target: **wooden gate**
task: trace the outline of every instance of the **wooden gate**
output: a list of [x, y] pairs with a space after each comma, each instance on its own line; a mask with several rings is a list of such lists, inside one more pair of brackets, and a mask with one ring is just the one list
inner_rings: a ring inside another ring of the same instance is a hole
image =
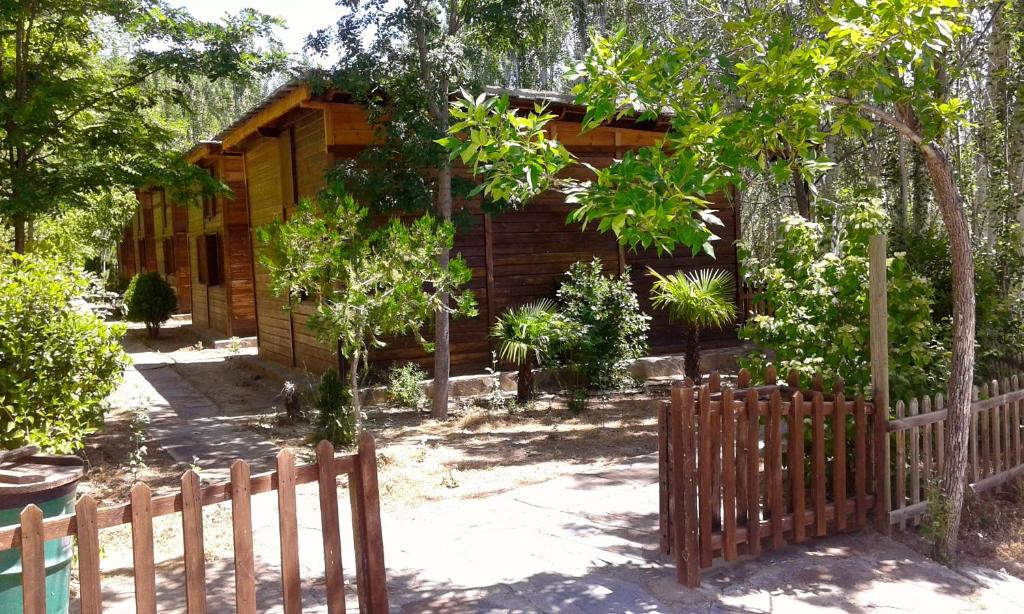
[[191, 470], [182, 475], [180, 493], [153, 498], [149, 487], [142, 482], [133, 486], [130, 503], [101, 509], [88, 494], [78, 500], [74, 514], [44, 520], [40, 508], [30, 504], [21, 514], [21, 525], [0, 530], [0, 551], [19, 547], [22, 552], [23, 582], [23, 610], [25, 614], [46, 614], [43, 544], [47, 540], [77, 536], [81, 613], [96, 614], [102, 611], [99, 530], [125, 524], [131, 524], [136, 611], [143, 614], [156, 613], [156, 585], [152, 518], [172, 514], [181, 514], [187, 611], [191, 614], [206, 613], [206, 578], [202, 519], [204, 507], [230, 501], [233, 526], [236, 612], [248, 614], [266, 610], [268, 604], [257, 604], [251, 512], [251, 495], [277, 490], [283, 607], [285, 614], [302, 612], [295, 485], [318, 481], [328, 612], [335, 614], [345, 613], [345, 594], [336, 478], [347, 474], [352, 510], [352, 536], [356, 565], [356, 593], [361, 613], [378, 614], [388, 612], [388, 598], [385, 575], [374, 440], [367, 432], [362, 434], [356, 454], [335, 456], [333, 446], [323, 441], [316, 448], [317, 462], [296, 467], [291, 452], [279, 452], [276, 471], [251, 475], [249, 464], [238, 460], [232, 465], [230, 481], [200, 487], [199, 476]]
[[700, 569], [709, 567], [717, 556], [732, 561], [742, 552], [749, 554], [865, 526], [875, 502], [875, 480], [872, 475], [873, 441], [884, 437], [884, 421], [876, 422], [874, 408], [862, 396], [846, 400], [841, 383], [829, 395], [819, 389], [801, 390], [794, 384], [799, 380], [791, 374], [790, 385], [777, 385], [773, 368], [764, 377], [768, 385], [749, 388], [750, 374], [741, 371], [737, 389], [721, 388], [716, 373], [699, 389], [685, 384], [672, 389], [672, 402], [663, 404], [659, 416], [660, 500], [662, 552], [676, 555], [678, 581], [694, 588], [700, 584]]

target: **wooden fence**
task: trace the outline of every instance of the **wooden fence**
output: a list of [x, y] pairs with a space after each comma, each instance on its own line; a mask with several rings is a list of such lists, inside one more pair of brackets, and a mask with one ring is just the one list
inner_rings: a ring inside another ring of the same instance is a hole
[[337, 489], [337, 476], [348, 475], [352, 512], [352, 527], [356, 566], [356, 594], [361, 612], [377, 614], [389, 611], [384, 565], [375, 448], [372, 437], [364, 432], [356, 454], [336, 456], [329, 442], [321, 442], [316, 450], [317, 462], [296, 467], [292, 453], [283, 450], [277, 457], [277, 471], [251, 475], [248, 463], [238, 460], [231, 466], [231, 480], [201, 487], [199, 477], [193, 470], [183, 474], [179, 494], [152, 498], [150, 488], [142, 482], [133, 486], [130, 503], [98, 510], [95, 500], [87, 494], [78, 500], [74, 514], [44, 520], [39, 508], [30, 504], [21, 514], [21, 525], [0, 530], [0, 551], [21, 548], [23, 573], [23, 610], [25, 614], [46, 614], [46, 598], [43, 544], [48, 540], [77, 536], [81, 614], [97, 614], [102, 611], [99, 529], [131, 524], [136, 612], [144, 614], [156, 613], [156, 585], [152, 518], [181, 513], [187, 612], [191, 614], [206, 613], [206, 578], [202, 518], [204, 507], [230, 501], [233, 527], [236, 612], [250, 614], [267, 609], [268, 604], [256, 604], [254, 556], [251, 513], [251, 496], [277, 490], [283, 608], [286, 614], [302, 612], [295, 488], [299, 484], [318, 482], [328, 613], [341, 614], [346, 611]]
[[[916, 526], [927, 511], [927, 488], [941, 477], [945, 467], [945, 422], [947, 415], [942, 394], [895, 404], [895, 419], [889, 422], [887, 429], [893, 455], [892, 500], [889, 523], [905, 528], [908, 522]], [[970, 430], [968, 479], [974, 492], [979, 493], [990, 490], [1016, 477], [1024, 475], [1024, 448], [1022, 444], [1022, 415], [1024, 407], [1024, 374], [1020, 374], [975, 389]]]
[[771, 310], [769, 308], [766, 301], [762, 298], [762, 289], [753, 286], [748, 283], [744, 282], [737, 289], [739, 312], [739, 319], [738, 324], [742, 325], [755, 316], [760, 315], [770, 315]]
[[709, 383], [697, 388], [687, 385], [673, 387], [671, 403], [664, 403], [659, 414], [661, 550], [676, 556], [678, 581], [694, 588], [700, 584], [700, 569], [709, 567], [716, 556], [733, 561], [742, 553], [757, 554], [764, 548], [779, 548], [786, 544], [863, 527], [875, 502], [872, 456], [884, 434], [884, 421], [879, 424], [872, 405], [861, 396], [846, 400], [841, 383], [828, 395], [821, 390], [819, 377], [810, 391], [797, 388], [798, 379], [791, 373], [789, 385], [777, 385], [774, 369], [768, 368], [765, 386], [749, 387], [750, 374], [742, 371], [736, 389], [721, 388], [717, 374], [712, 374]]

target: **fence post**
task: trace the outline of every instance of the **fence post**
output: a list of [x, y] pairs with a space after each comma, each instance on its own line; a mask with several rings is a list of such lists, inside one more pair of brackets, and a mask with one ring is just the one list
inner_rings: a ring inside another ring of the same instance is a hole
[[889, 416], [888, 314], [887, 297], [887, 252], [885, 235], [876, 235], [870, 238], [869, 255], [870, 348], [874, 411], [873, 419], [875, 476], [875, 528], [888, 536], [891, 532], [889, 518], [891, 489], [890, 484], [889, 438], [887, 432]]

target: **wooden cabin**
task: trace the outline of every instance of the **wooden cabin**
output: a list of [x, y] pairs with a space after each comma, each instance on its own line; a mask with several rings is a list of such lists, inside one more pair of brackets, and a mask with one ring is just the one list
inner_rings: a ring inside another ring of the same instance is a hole
[[199, 145], [186, 155], [189, 162], [209, 172], [211, 176], [227, 185], [232, 195], [208, 196], [186, 208], [187, 257], [190, 264], [189, 277], [192, 296], [192, 320], [194, 325], [212, 330], [227, 336], [248, 337], [256, 334], [256, 311], [253, 274], [252, 232], [249, 217], [249, 199], [243, 159], [239, 153], [224, 153], [218, 143], [206, 142]]
[[[455, 203], [455, 210], [463, 209], [471, 223], [458, 229], [455, 246], [473, 270], [472, 288], [480, 306], [478, 318], [453, 320], [451, 330], [451, 364], [453, 373], [479, 373], [490, 364], [494, 346], [489, 327], [506, 307], [553, 296], [571, 263], [598, 256], [609, 272], [629, 271], [643, 307], [653, 318], [649, 341], [653, 354], [677, 353], [682, 349], [680, 328], [669, 323], [665, 313], [650, 309], [648, 266], [664, 273], [708, 267], [726, 268], [739, 278], [735, 242], [739, 234], [738, 206], [724, 197], [714, 200], [725, 227], [716, 230], [722, 239], [716, 244], [717, 258], [680, 254], [659, 257], [653, 250], [635, 253], [621, 249], [612, 235], [565, 224], [570, 207], [560, 195], [546, 195], [531, 202], [524, 210], [494, 215], [484, 214], [478, 201]], [[337, 94], [318, 96], [304, 83], [291, 81], [219, 135], [217, 172], [228, 172], [235, 184], [244, 180], [246, 187], [235, 194], [247, 194], [248, 218], [253, 230], [290, 215], [300, 199], [314, 196], [324, 186], [324, 174], [340, 159], [356, 156], [374, 138], [364, 110]], [[318, 372], [339, 364], [335, 351], [318, 343], [306, 324], [313, 305], [299, 304], [286, 312], [286, 299], [272, 296], [267, 271], [259, 264], [259, 245], [252, 248], [256, 331], [260, 355], [277, 362]], [[584, 110], [571, 104], [571, 99], [554, 94], [508, 90], [515, 104], [529, 106], [544, 101], [559, 118], [549, 129], [583, 162], [605, 167], [629, 148], [654, 143], [666, 127], [655, 122], [640, 124], [625, 120], [581, 134], [579, 129]], [[240, 199], [230, 213], [218, 210], [212, 218], [204, 215], [200, 232], [197, 219], [190, 217], [190, 237], [214, 231], [224, 233], [221, 248], [232, 241], [231, 225], [237, 223], [238, 252], [248, 249], [240, 229], [244, 218]], [[432, 358], [409, 338], [372, 353], [370, 362], [379, 369], [394, 361], [418, 361], [429, 369]], [[193, 272], [194, 319], [201, 324], [206, 289]], [[735, 342], [735, 331], [728, 329], [705, 336], [708, 342]]]
[[143, 272], [158, 272], [173, 287], [178, 298], [178, 313], [190, 313], [191, 306], [190, 266], [187, 249], [187, 230], [188, 214], [187, 207], [170, 202], [167, 191], [160, 188], [145, 188], [136, 191], [139, 207], [125, 231], [118, 249], [121, 275], [125, 280]]

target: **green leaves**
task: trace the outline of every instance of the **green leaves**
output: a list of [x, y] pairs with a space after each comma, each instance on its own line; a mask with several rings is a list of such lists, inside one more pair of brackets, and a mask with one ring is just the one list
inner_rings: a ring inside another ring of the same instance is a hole
[[48, 452], [73, 453], [81, 449], [84, 437], [96, 431], [102, 424], [108, 395], [116, 389], [128, 360], [118, 341], [124, 330], [123, 326], [107, 326], [101, 318], [72, 304], [86, 289], [87, 281], [80, 273], [56, 260], [36, 256], [24, 257], [9, 254], [0, 256], [0, 366], [0, 449], [10, 449], [25, 445], [37, 445]]
[[668, 310], [671, 317], [675, 320], [698, 330], [724, 327], [736, 318], [735, 295], [735, 283], [731, 274], [727, 271], [719, 269], [703, 269], [690, 273], [679, 272], [664, 276], [649, 267], [648, 272], [655, 280], [652, 289], [652, 305], [657, 308]]
[[[472, 293], [463, 290], [470, 280], [472, 272], [461, 257], [452, 258], [446, 268], [437, 264], [437, 255], [452, 248], [455, 230], [453, 224], [425, 215], [407, 223], [395, 217], [375, 227], [365, 208], [361, 207], [346, 193], [330, 188], [313, 200], [303, 200], [290, 220], [262, 228], [257, 237], [264, 246], [259, 260], [270, 272], [274, 293], [289, 295], [291, 305], [310, 300], [316, 305], [308, 324], [320, 340], [331, 348], [339, 344], [344, 355], [351, 357], [373, 347], [385, 347], [387, 338], [411, 334], [426, 345], [420, 331], [437, 311], [446, 310], [457, 315], [471, 317], [477, 313]], [[454, 294], [454, 306], [441, 301], [444, 294]]]

